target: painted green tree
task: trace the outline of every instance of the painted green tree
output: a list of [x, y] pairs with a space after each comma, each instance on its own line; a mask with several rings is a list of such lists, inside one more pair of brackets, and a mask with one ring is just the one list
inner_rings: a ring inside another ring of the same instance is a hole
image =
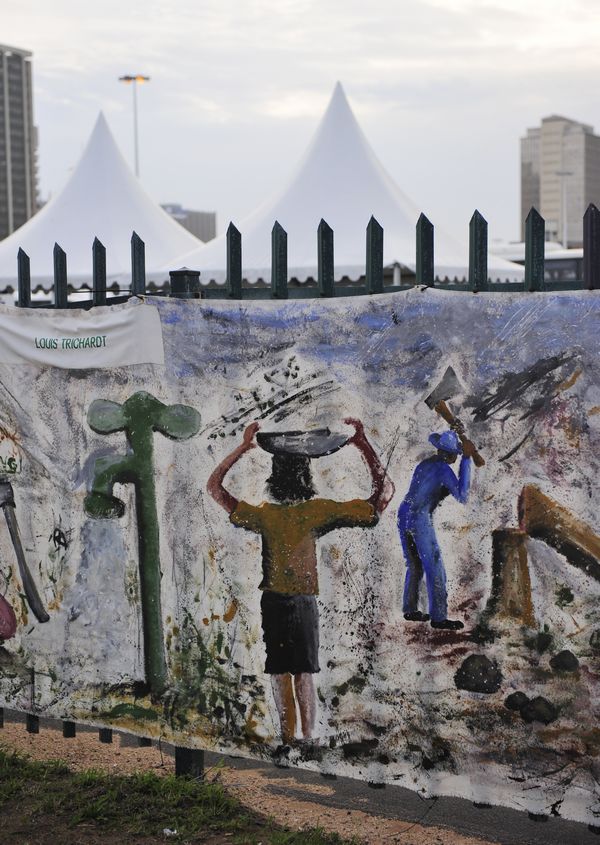
[[141, 602], [146, 680], [152, 694], [157, 697], [166, 689], [167, 675], [161, 607], [161, 577], [158, 516], [157, 512], [154, 463], [154, 431], [176, 440], [188, 439], [198, 432], [200, 425], [200, 414], [192, 407], [179, 404], [167, 406], [148, 393], [141, 391], [134, 394], [122, 404], [102, 399], [96, 400], [90, 405], [87, 417], [89, 426], [97, 433], [106, 434], [124, 431], [129, 447], [127, 454], [101, 457], [96, 460], [92, 488], [85, 500], [85, 509], [88, 515], [97, 518], [112, 518], [122, 516], [125, 510], [124, 502], [113, 496], [114, 483], [129, 483], [134, 484], [138, 533]]

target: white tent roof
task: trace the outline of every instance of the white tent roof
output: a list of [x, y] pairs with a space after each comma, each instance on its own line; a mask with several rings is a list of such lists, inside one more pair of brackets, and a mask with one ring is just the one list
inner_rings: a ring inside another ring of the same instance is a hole
[[175, 256], [198, 246], [201, 242], [167, 214], [147, 194], [126, 163], [115, 142], [104, 116], [100, 112], [90, 138], [79, 162], [61, 191], [25, 224], [0, 243], [0, 283], [16, 286], [17, 254], [20, 247], [30, 256], [32, 286], [40, 284], [48, 288], [53, 281], [53, 248], [56, 241], [66, 253], [69, 282], [76, 286], [92, 279], [92, 244], [96, 236], [106, 248], [107, 279], [131, 277], [131, 235], [134, 230], [146, 244], [146, 266], [162, 266]]
[[[288, 276], [302, 281], [317, 276], [317, 228], [322, 217], [334, 230], [335, 279], [345, 276], [356, 279], [365, 273], [366, 227], [372, 214], [384, 229], [384, 265], [401, 264], [415, 270], [415, 226], [421, 210], [405, 196], [377, 159], [351, 110], [341, 84], [337, 83], [332, 98], [310, 146], [293, 179], [277, 197], [267, 201], [241, 222], [243, 275], [251, 281], [270, 278], [271, 254], [271, 230], [276, 219], [288, 234]], [[211, 280], [224, 281], [226, 266], [226, 238], [224, 234], [210, 242], [176, 258], [169, 267], [158, 268], [164, 272], [174, 266], [185, 266], [201, 270], [201, 281], [206, 284]], [[435, 226], [435, 267], [438, 277], [466, 277], [468, 265], [468, 246], [457, 242]], [[521, 280], [524, 269], [504, 259], [489, 255], [489, 275], [494, 278]]]

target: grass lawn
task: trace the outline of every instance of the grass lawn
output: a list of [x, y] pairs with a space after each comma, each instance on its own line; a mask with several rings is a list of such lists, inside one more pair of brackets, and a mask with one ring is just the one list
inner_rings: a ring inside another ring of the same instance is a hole
[[297, 832], [282, 829], [243, 807], [217, 783], [207, 783], [187, 778], [158, 777], [150, 772], [127, 776], [109, 775], [94, 770], [76, 774], [60, 762], [38, 762], [0, 751], [0, 842], [13, 845], [122, 845], [165, 843], [207, 843], [215, 845], [349, 845], [353, 841], [317, 830]]

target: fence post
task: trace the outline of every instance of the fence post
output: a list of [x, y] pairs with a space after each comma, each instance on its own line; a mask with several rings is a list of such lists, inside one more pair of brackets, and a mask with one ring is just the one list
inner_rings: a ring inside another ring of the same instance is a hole
[[151, 747], [152, 745], [152, 739], [149, 737], [141, 737], [141, 736], [137, 738], [138, 740], [138, 747]]
[[600, 289], [600, 212], [595, 204], [591, 203], [588, 207], [584, 215], [583, 222], [583, 276], [584, 288], [591, 290]]
[[272, 230], [272, 256], [271, 279], [271, 298], [288, 299], [288, 294], [287, 275], [288, 271], [287, 264], [287, 233], [276, 220]]
[[324, 219], [321, 219], [317, 232], [318, 281], [319, 292], [321, 297], [334, 297], [334, 232]]
[[200, 292], [200, 272], [195, 270], [190, 270], [187, 268], [181, 268], [183, 269], [170, 271], [170, 296], [182, 299], [190, 299], [199, 298]]
[[99, 728], [99, 741], [104, 744], [112, 744], [113, 740], [113, 733], [112, 729], [106, 728]]
[[76, 738], [76, 724], [71, 721], [62, 721], [62, 732], [63, 738]]
[[94, 306], [106, 305], [106, 250], [103, 244], [95, 237], [92, 248], [93, 273], [92, 296], [92, 301]]
[[39, 717], [33, 714], [27, 713], [26, 716], [26, 729], [28, 733], [33, 734], [39, 734]]
[[146, 292], [145, 255], [145, 244], [134, 230], [131, 239], [131, 258], [132, 274], [131, 291], [132, 295], [143, 296]]
[[366, 291], [370, 294], [377, 294], [383, 292], [383, 229], [374, 216], [371, 216], [366, 232]]
[[175, 772], [176, 776], [190, 776], [196, 778], [202, 778], [204, 771], [204, 753], [202, 750], [179, 747], [175, 746]]
[[416, 285], [434, 286], [434, 226], [425, 215], [421, 213], [416, 225]]
[[234, 299], [242, 299], [242, 244], [241, 234], [231, 221], [226, 232], [226, 281], [228, 297]]
[[68, 304], [67, 273], [67, 259], [66, 254], [59, 245], [55, 243], [53, 252], [54, 274], [54, 308], [66, 308]]
[[18, 293], [17, 306], [23, 308], [27, 308], [31, 306], [31, 289], [30, 266], [30, 260], [28, 255], [19, 247], [17, 259], [18, 281]]
[[544, 290], [544, 256], [545, 234], [545, 221], [533, 206], [526, 219], [525, 234], [525, 266], [524, 283], [525, 291], [531, 292]]
[[0, 707], [0, 729], [4, 728], [4, 708]]
[[469, 273], [468, 282], [470, 290], [475, 291], [483, 291], [487, 289], [488, 276], [487, 265], [488, 239], [487, 222], [477, 209], [471, 218], [469, 226]]

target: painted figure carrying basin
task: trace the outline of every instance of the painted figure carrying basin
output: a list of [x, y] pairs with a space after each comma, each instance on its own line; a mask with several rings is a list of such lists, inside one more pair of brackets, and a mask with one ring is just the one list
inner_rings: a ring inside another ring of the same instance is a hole
[[[339, 527], [373, 527], [393, 496], [394, 487], [378, 457], [366, 437], [362, 423], [350, 417], [343, 421], [355, 430], [351, 436], [332, 433], [326, 429], [309, 432], [258, 433], [259, 424], [254, 422], [246, 428], [241, 444], [219, 464], [208, 480], [207, 488], [212, 497], [229, 513], [232, 524], [261, 535], [263, 577], [259, 587], [263, 593], [261, 603], [263, 635], [266, 648], [266, 673], [270, 674], [284, 743], [293, 742], [296, 731], [296, 702], [299, 707], [302, 735], [306, 741], [312, 737], [316, 714], [316, 697], [313, 675], [320, 671], [318, 659], [319, 640], [317, 552], [316, 539]], [[354, 445], [362, 455], [371, 473], [372, 489], [370, 498], [338, 502], [332, 499], [316, 498], [311, 471], [311, 460], [336, 452], [346, 445]], [[272, 470], [266, 484], [272, 501], [255, 505], [237, 499], [223, 487], [224, 477], [244, 453], [255, 447], [256, 443], [272, 454]]]

